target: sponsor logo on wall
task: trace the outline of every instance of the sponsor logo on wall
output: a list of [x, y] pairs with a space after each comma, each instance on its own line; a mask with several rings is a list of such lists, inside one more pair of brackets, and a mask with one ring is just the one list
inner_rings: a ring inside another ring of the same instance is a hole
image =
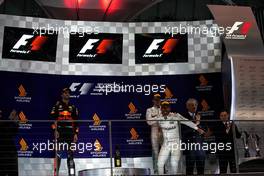
[[142, 115], [142, 114], [138, 112], [138, 110], [136, 106], [133, 102], [130, 102], [128, 105], [129, 113], [125, 114], [126, 118], [129, 119], [140, 119]]
[[188, 53], [187, 34], [178, 34], [172, 37], [169, 35], [163, 34], [159, 34], [155, 33], [157, 34], [135, 34], [135, 52], [136, 64], [151, 63], [171, 63], [188, 62]]
[[176, 98], [174, 98], [174, 96], [171, 90], [167, 87], [166, 88], [164, 94], [164, 99], [162, 99], [162, 101], [166, 101], [170, 103], [171, 104], [176, 104], [176, 103], [178, 99]]
[[102, 123], [100, 118], [97, 114], [96, 112], [93, 116], [93, 125], [89, 125], [90, 130], [93, 131], [104, 131], [106, 129], [106, 125], [102, 125], [101, 123]]
[[207, 100], [206, 99], [202, 99], [200, 103], [201, 107], [201, 111], [199, 111], [199, 115], [200, 114], [203, 116], [213, 116], [215, 111], [211, 109], [210, 105], [209, 105]]
[[18, 96], [16, 96], [13, 98], [17, 101], [15, 102], [26, 103], [30, 103], [31, 101], [31, 97], [26, 95], [28, 95], [28, 94], [24, 86], [21, 84], [18, 88], [18, 92], [19, 92]]
[[101, 33], [99, 34], [87, 34], [83, 35], [77, 34], [70, 34], [70, 48], [69, 59], [70, 63], [92, 63], [115, 64], [122, 64], [122, 56], [123, 38], [123, 34], [111, 34]]
[[28, 120], [24, 112], [22, 111], [18, 114], [19, 120], [19, 129], [23, 129], [28, 130], [32, 129], [32, 124], [27, 122], [29, 121]]
[[252, 23], [250, 22], [244, 22], [236, 21], [233, 25], [228, 32], [229, 33], [226, 33], [225, 39], [231, 39], [242, 40], [247, 38], [247, 34], [248, 34], [252, 26]]
[[18, 151], [18, 156], [21, 157], [31, 157], [33, 153], [33, 151], [29, 150], [29, 147], [27, 141], [23, 138], [22, 137], [19, 141], [19, 147], [20, 147]]
[[91, 157], [106, 157], [108, 152], [107, 151], [103, 151], [103, 147], [100, 141], [98, 140], [100, 139], [96, 139], [93, 145], [94, 147], [93, 151], [92, 151], [89, 153], [93, 156]]
[[138, 133], [135, 128], [131, 128], [130, 131], [130, 135], [131, 135], [130, 139], [127, 139], [127, 143], [130, 145], [141, 145], [144, 141], [145, 140], [141, 139]]
[[208, 80], [205, 76], [201, 74], [201, 76], [200, 74], [198, 78], [199, 82], [199, 84], [200, 85], [196, 86], [197, 91], [202, 91], [200, 92], [205, 91], [211, 91], [213, 87], [212, 85], [209, 85], [209, 81]]
[[56, 58], [56, 54], [57, 42], [58, 35], [56, 34], [50, 34], [40, 35], [36, 33], [33, 29], [20, 28], [12, 27], [5, 27], [4, 32], [4, 38], [2, 54], [2, 58], [5, 59], [16, 59], [27, 60], [44, 61], [55, 62]]
[[69, 97], [74, 98], [80, 98], [80, 96], [87, 95], [91, 88], [94, 84], [92, 83], [82, 83], [74, 82], [70, 85], [69, 89], [71, 90], [71, 96]]

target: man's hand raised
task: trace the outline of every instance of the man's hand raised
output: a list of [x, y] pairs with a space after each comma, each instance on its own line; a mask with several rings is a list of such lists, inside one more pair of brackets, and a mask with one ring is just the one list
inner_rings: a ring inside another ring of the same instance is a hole
[[200, 135], [205, 134], [205, 131], [203, 129], [199, 128], [198, 127], [197, 131]]

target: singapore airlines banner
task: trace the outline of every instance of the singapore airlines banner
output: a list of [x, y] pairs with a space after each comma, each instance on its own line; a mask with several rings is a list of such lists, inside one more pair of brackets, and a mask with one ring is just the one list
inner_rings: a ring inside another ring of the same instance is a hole
[[[76, 151], [76, 156], [84, 158], [91, 157], [109, 157], [109, 125], [103, 120], [120, 120], [112, 123], [112, 131], [113, 147], [120, 144], [123, 157], [136, 157], [151, 156], [150, 129], [146, 122], [142, 122], [137, 120], [144, 120], [146, 109], [151, 106], [151, 102], [153, 94], [160, 93], [163, 99], [171, 102], [173, 111], [184, 113], [186, 112], [185, 103], [188, 98], [194, 97], [198, 100], [200, 113], [203, 119], [212, 119], [216, 118], [216, 114], [222, 108], [221, 81], [221, 73], [213, 73], [189, 75], [151, 76], [138, 76], [134, 77], [118, 76], [66, 76], [39, 74], [0, 72], [4, 84], [1, 88], [1, 107], [7, 107], [4, 109], [12, 109], [13, 106], [17, 109], [20, 121], [19, 128], [19, 133], [17, 137], [17, 148], [21, 157], [55, 157], [52, 148], [54, 137], [51, 128], [51, 122], [45, 122], [45, 120], [53, 120], [50, 115], [52, 107], [60, 97], [60, 90], [64, 87], [68, 87], [72, 90], [71, 101], [79, 110], [80, 116], [80, 120], [90, 120], [90, 122], [80, 122], [79, 148]], [[101, 146], [101, 150], [97, 151], [97, 146]], [[31, 122], [34, 121], [39, 120], [39, 122]]]
[[[188, 98], [196, 98], [199, 103], [199, 110], [204, 119], [212, 119], [217, 118], [216, 114], [223, 106], [221, 80], [221, 45], [219, 36], [183, 33], [176, 32], [176, 28], [189, 25], [210, 27], [214, 26], [213, 21], [177, 22], [141, 23], [122, 23], [100, 22], [68, 21], [0, 15], [0, 57], [0, 75], [2, 83], [0, 94], [0, 107], [7, 109], [17, 108], [19, 119], [19, 132], [16, 141], [19, 157], [54, 158], [53, 146], [54, 142], [51, 127], [51, 123], [44, 120], [53, 120], [50, 116], [51, 108], [60, 98], [60, 92], [62, 88], [69, 87], [72, 92], [71, 100], [78, 108], [80, 112], [80, 120], [90, 120], [90, 122], [80, 123], [79, 145], [76, 151], [76, 157], [83, 158], [104, 158], [110, 156], [110, 130], [112, 135], [112, 147], [120, 146], [123, 157], [151, 157], [150, 129], [146, 123], [137, 120], [144, 120], [146, 109], [152, 105], [151, 101], [153, 94], [160, 93], [163, 99], [171, 102], [173, 111], [182, 113], [186, 112], [185, 103]], [[114, 120], [110, 129], [108, 124], [105, 120]]]

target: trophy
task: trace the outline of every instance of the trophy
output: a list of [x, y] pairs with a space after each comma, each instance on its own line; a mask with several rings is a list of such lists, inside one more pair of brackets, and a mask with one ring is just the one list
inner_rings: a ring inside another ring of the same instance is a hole
[[261, 157], [259, 145], [260, 143], [260, 137], [256, 134], [252, 134], [252, 138], [254, 142], [256, 153], [256, 157]]
[[249, 139], [250, 135], [245, 131], [242, 132], [243, 137], [242, 138], [244, 146], [245, 154], [244, 153], [245, 158], [250, 157], [249, 148]]

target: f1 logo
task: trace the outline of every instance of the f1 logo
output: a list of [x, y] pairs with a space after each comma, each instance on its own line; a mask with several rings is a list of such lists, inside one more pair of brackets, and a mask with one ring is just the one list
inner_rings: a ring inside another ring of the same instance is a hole
[[[31, 49], [29, 50], [36, 51], [37, 51], [41, 49], [41, 48], [45, 43], [48, 38], [49, 37], [43, 36], [36, 36], [35, 38], [30, 45]], [[21, 46], [25, 46], [27, 45], [29, 41], [28, 40], [33, 38], [35, 36], [33, 35], [26, 35], [26, 34], [22, 36], [14, 46], [13, 49], [18, 50]]]
[[242, 25], [243, 23], [243, 25], [240, 31], [242, 33], [240, 34], [246, 35], [251, 27], [252, 23], [251, 25], [251, 22], [235, 22], [233, 26], [231, 28], [227, 34], [228, 35], [232, 34], [236, 31], [240, 29], [241, 26], [239, 25]]
[[159, 45], [157, 45], [161, 43], [165, 40], [163, 39], [154, 39], [150, 46], [149, 47], [146, 51], [146, 54], [151, 54], [153, 50], [157, 50], [159, 47]]
[[89, 39], [84, 46], [80, 51], [79, 53], [83, 54], [86, 53], [87, 50], [92, 50], [94, 46], [94, 44], [98, 42], [100, 40], [98, 39]]
[[24, 46], [29, 42], [27, 41], [35, 36], [33, 35], [23, 35], [14, 46], [13, 49], [18, 49], [22, 46]]
[[[175, 39], [171, 38], [173, 39], [167, 39], [167, 40], [163, 46], [162, 48], [163, 52], [164, 53], [168, 54], [169, 52], [170, 54], [176, 45], [177, 45], [178, 41], [179, 40]], [[154, 50], [158, 50], [160, 46], [160, 44], [164, 42], [165, 39], [154, 39], [152, 43], [151, 44], [148, 49], [147, 49], [145, 54], [151, 54]]]
[[80, 95], [86, 95], [92, 86], [92, 84], [90, 83], [82, 83], [84, 84], [80, 83], [72, 83], [70, 87], [68, 88], [73, 92], [74, 92], [78, 90], [79, 88]]
[[[112, 44], [113, 42], [113, 40], [109, 39], [103, 39], [100, 43], [96, 49], [98, 51], [95, 51], [99, 54], [101, 54], [105, 53]], [[84, 46], [80, 51], [79, 54], [84, 54], [88, 51], [86, 50], [92, 50], [94, 48], [95, 44], [96, 43], [100, 41], [100, 39], [89, 39]]]

